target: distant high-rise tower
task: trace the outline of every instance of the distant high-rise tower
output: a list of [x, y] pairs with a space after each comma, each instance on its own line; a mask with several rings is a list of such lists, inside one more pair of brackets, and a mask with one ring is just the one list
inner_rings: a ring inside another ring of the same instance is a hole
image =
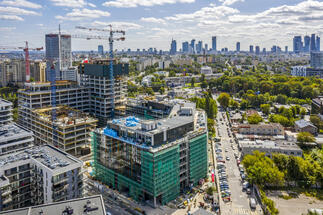
[[202, 53], [202, 46], [203, 48], [202, 44], [202, 40], [201, 42], [200, 40], [196, 46], [196, 51], [198, 54]]
[[99, 45], [98, 48], [98, 52], [100, 55], [104, 55], [104, 50], [103, 45]]
[[186, 40], [186, 42], [183, 42], [182, 45], [182, 52], [184, 53], [188, 53], [189, 51], [189, 44]]
[[250, 45], [249, 50], [250, 53], [254, 53], [254, 46], [252, 45]]
[[205, 48], [204, 47], [206, 54], [208, 51], [208, 44], [205, 44], [204, 46]]
[[288, 46], [285, 46], [285, 53], [288, 53]]
[[310, 51], [310, 47], [311, 37], [307, 35], [304, 37], [304, 52], [309, 52]]
[[191, 42], [190, 46], [191, 48], [191, 52], [194, 53], [195, 53], [195, 39], [192, 39]]
[[60, 71], [66, 70], [70, 67], [72, 66], [71, 42], [71, 35], [63, 34], [46, 34], [45, 36], [46, 54], [46, 58], [48, 61], [47, 68], [47, 72], [46, 79], [49, 80], [49, 74], [48, 74], [50, 66], [50, 62], [53, 62], [55, 66], [56, 73], [56, 77], [59, 81], [61, 78]]
[[260, 53], [260, 47], [258, 46], [257, 45], [255, 49], [256, 55], [259, 55]]
[[236, 45], [236, 51], [239, 52], [240, 52], [240, 42], [237, 42]]
[[175, 55], [177, 51], [177, 45], [176, 40], [173, 40], [172, 38], [170, 53], [171, 55]]
[[293, 49], [294, 53], [300, 53], [302, 50], [303, 46], [302, 41], [302, 37], [300, 36], [295, 36], [293, 39]]
[[316, 38], [316, 51], [318, 51], [319, 53], [320, 49], [320, 38], [318, 35]]
[[316, 39], [315, 34], [312, 34], [311, 36], [310, 51], [316, 51]]
[[212, 39], [212, 50], [215, 51], [217, 50], [217, 45], [216, 36], [213, 36]]

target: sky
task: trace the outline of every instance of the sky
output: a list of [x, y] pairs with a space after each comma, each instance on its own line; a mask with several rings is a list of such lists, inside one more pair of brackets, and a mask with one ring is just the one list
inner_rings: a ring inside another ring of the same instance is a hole
[[[126, 41], [116, 41], [114, 47], [119, 50], [131, 48], [133, 50], [152, 47], [169, 51], [172, 38], [176, 40], [178, 49], [182, 47], [182, 42], [194, 39], [203, 41], [211, 47], [211, 36], [217, 36], [217, 49], [227, 47], [233, 51], [237, 41], [241, 42], [241, 50], [248, 50], [250, 45], [258, 46], [269, 49], [273, 45], [278, 45], [282, 47], [288, 45], [291, 51], [293, 36], [311, 34], [323, 35], [323, 1], [315, 0], [0, 0], [0, 46], [22, 46], [27, 40], [32, 48], [44, 47], [46, 33], [57, 33], [59, 23], [63, 33], [74, 35], [82, 35], [103, 36], [105, 32], [83, 30], [74, 28], [77, 26], [104, 29], [110, 24], [117, 30], [126, 30]], [[98, 44], [103, 44], [106, 51], [109, 47], [106, 40], [87, 40], [74, 38], [72, 42], [72, 50], [97, 50]]]

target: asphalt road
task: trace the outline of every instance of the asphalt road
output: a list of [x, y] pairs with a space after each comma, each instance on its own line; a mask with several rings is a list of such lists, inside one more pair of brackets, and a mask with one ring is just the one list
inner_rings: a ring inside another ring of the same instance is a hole
[[[220, 148], [222, 149], [222, 155], [225, 160], [227, 156], [231, 159], [225, 161], [226, 169], [228, 180], [229, 188], [231, 192], [231, 201], [226, 203], [221, 200], [221, 214], [226, 215], [235, 215], [250, 214], [257, 215], [263, 214], [258, 204], [256, 210], [251, 210], [249, 204], [249, 197], [246, 193], [242, 191], [242, 181], [234, 153], [239, 153], [237, 145], [234, 141], [232, 134], [231, 134], [231, 130], [229, 126], [227, 126], [228, 120], [225, 111], [221, 111], [219, 107], [219, 109], [217, 118], [218, 120], [216, 129], [218, 138], [221, 136], [221, 144]], [[231, 137], [229, 137], [229, 132], [231, 135]], [[222, 121], [219, 120], [222, 119]]]

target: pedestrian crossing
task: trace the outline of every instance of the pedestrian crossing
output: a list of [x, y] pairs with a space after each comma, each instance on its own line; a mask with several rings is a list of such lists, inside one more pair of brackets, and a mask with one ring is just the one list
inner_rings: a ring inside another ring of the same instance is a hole
[[240, 208], [235, 208], [228, 210], [224, 211], [222, 210], [221, 214], [224, 215], [262, 215], [257, 211], [251, 211], [250, 209]]

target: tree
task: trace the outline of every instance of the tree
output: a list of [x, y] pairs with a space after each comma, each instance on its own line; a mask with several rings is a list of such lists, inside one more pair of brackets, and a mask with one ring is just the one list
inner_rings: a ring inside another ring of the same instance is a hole
[[175, 77], [176, 75], [175, 71], [170, 71], [169, 73], [169, 77]]
[[315, 142], [315, 138], [314, 137], [311, 133], [307, 132], [301, 132], [297, 134], [297, 141], [302, 144], [307, 143]]
[[239, 103], [233, 99], [231, 99], [229, 103], [229, 106], [233, 109], [238, 109], [239, 107]]
[[209, 195], [213, 195], [213, 192], [216, 191], [216, 187], [215, 186], [211, 186], [206, 189], [206, 193]]
[[310, 117], [310, 121], [319, 129], [323, 129], [323, 123], [320, 118], [319, 116], [315, 115], [311, 115]]
[[201, 84], [201, 88], [203, 89], [207, 88], [208, 85], [206, 81], [204, 80]]
[[260, 107], [263, 113], [267, 115], [269, 115], [271, 106], [268, 104], [264, 104], [260, 105]]
[[247, 118], [249, 124], [258, 124], [263, 121], [263, 118], [258, 114], [253, 114]]
[[195, 87], [195, 83], [196, 81], [194, 77], [191, 79], [191, 88], [194, 88]]
[[226, 93], [221, 93], [219, 97], [218, 96], [218, 101], [222, 107], [226, 109], [228, 107], [230, 99], [230, 95]]

